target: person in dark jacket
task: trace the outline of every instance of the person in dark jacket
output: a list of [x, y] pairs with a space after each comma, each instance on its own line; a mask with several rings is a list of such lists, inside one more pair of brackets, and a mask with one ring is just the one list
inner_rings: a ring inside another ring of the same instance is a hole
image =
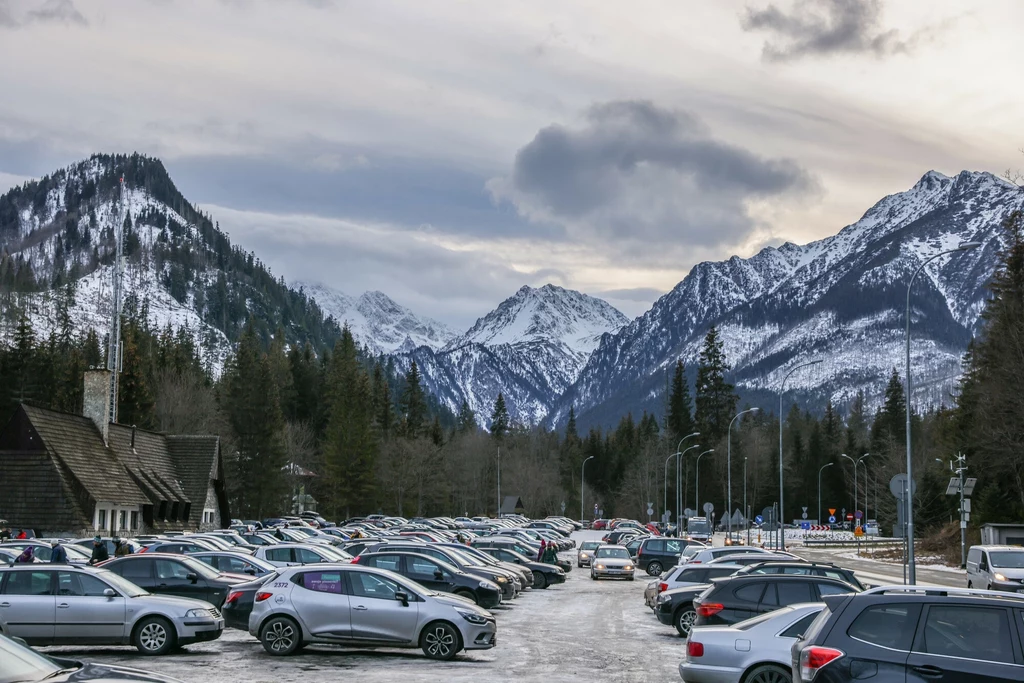
[[106, 545], [98, 534], [93, 540], [93, 547], [91, 557], [89, 563], [91, 565], [97, 564], [109, 560], [109, 554]]
[[30, 563], [34, 562], [33, 546], [27, 546], [23, 551], [15, 560], [15, 563]]
[[127, 541], [125, 541], [119, 538], [114, 538], [115, 548], [115, 557], [121, 557], [133, 554], [131, 548]]
[[53, 541], [52, 546], [50, 564], [68, 564], [68, 557], [65, 548], [61, 545], [59, 541]]
[[11, 532], [7, 525], [7, 520], [0, 520], [0, 542], [10, 540], [11, 536]]
[[554, 543], [549, 543], [543, 551], [542, 562], [553, 565], [557, 564], [557, 552]]

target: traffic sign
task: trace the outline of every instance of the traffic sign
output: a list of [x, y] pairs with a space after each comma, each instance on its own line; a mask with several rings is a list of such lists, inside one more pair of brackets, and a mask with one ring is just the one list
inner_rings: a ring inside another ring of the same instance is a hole
[[710, 515], [714, 510], [714, 505], [710, 502], [706, 502], [703, 506], [703, 510], [706, 514]]
[[[890, 479], [890, 491], [895, 498], [902, 500], [904, 487], [907, 481], [907, 475], [904, 473], [899, 473]], [[911, 496], [916, 495], [916, 481], [911, 483], [910, 490]]]
[[807, 518], [808, 520], [808, 514], [805, 510], [802, 514], [802, 519], [806, 520]]
[[853, 514], [849, 513], [846, 516], [846, 520], [848, 521], [852, 521], [854, 518]]
[[863, 516], [863, 512], [859, 510], [855, 511], [854, 515], [857, 520], [860, 520]]
[[854, 532], [856, 537], [860, 537], [864, 535], [864, 531], [860, 525], [859, 525], [855, 528], [855, 532]]
[[809, 522], [801, 522], [800, 526], [802, 530], [810, 530], [811, 526]]
[[828, 508], [829, 514], [830, 516], [834, 516], [836, 511], [836, 509], [834, 508]]
[[647, 510], [647, 514], [649, 517], [653, 515], [654, 513], [654, 511], [652, 507], [648, 507]]
[[764, 519], [761, 515], [756, 515], [755, 518], [755, 522], [759, 525], [763, 523]]
[[830, 516], [828, 519], [830, 524], [835, 524], [836, 522], [836, 518], [834, 515], [830, 515]]
[[566, 508], [566, 504], [565, 501], [562, 501], [561, 504], [561, 510], [564, 515], [564, 513]]

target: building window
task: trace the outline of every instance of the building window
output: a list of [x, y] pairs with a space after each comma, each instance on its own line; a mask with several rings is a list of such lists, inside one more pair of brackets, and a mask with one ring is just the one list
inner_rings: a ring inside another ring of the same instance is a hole
[[139, 528], [138, 523], [138, 517], [139, 513], [136, 511], [132, 511], [130, 516], [131, 524], [130, 529], [135, 530]]
[[203, 524], [213, 524], [214, 520], [214, 510], [204, 510], [203, 517]]
[[127, 521], [127, 511], [121, 510], [119, 513], [119, 522], [118, 529], [121, 530], [127, 529], [126, 523]]
[[98, 511], [98, 529], [102, 530], [106, 528], [107, 520], [107, 510], [100, 508]]

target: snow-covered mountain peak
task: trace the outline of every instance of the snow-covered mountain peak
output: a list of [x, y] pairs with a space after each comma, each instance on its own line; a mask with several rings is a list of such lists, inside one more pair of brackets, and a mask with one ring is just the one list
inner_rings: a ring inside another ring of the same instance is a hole
[[575, 352], [588, 353], [595, 349], [602, 334], [616, 332], [630, 322], [623, 314], [603, 300], [551, 284], [538, 288], [524, 286], [485, 316], [477, 320], [471, 329], [448, 345], [450, 349], [473, 343], [489, 346], [541, 342], [564, 344]]
[[439, 321], [417, 315], [379, 291], [367, 291], [356, 298], [322, 283], [305, 283], [295, 283], [318, 303], [325, 313], [332, 316], [342, 325], [347, 325], [357, 341], [373, 354], [405, 352], [423, 345], [437, 350], [455, 337], [455, 332]]

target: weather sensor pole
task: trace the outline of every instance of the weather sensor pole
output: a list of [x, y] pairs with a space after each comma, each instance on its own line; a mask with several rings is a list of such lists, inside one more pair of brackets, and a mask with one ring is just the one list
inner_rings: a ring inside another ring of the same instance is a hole
[[111, 423], [117, 423], [118, 391], [118, 377], [122, 367], [122, 360], [120, 332], [123, 303], [123, 228], [126, 215], [126, 193], [123, 175], [120, 179], [120, 194], [118, 208], [114, 215], [114, 223], [113, 230], [116, 247], [112, 279], [112, 312], [107, 359], [107, 368], [111, 371], [110, 378], [111, 386], [108, 416]]

